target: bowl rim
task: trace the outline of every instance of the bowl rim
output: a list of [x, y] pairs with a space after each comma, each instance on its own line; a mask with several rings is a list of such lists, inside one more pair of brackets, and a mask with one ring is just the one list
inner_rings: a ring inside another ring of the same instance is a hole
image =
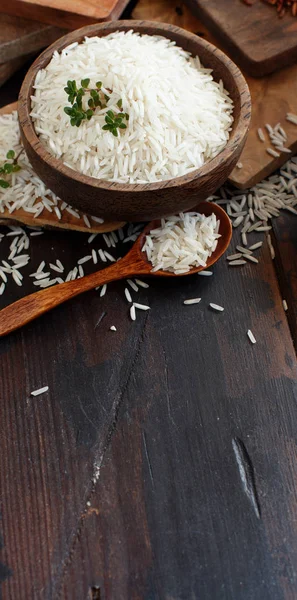
[[[99, 23], [82, 27], [64, 35], [49, 46], [38, 56], [30, 67], [23, 81], [18, 100], [18, 116], [22, 133], [39, 158], [49, 166], [71, 180], [99, 189], [125, 193], [149, 191], [180, 187], [190, 183], [197, 178], [209, 177], [216, 171], [218, 167], [232, 159], [234, 152], [246, 135], [249, 127], [251, 107], [251, 98], [247, 82], [237, 65], [221, 50], [199, 36], [181, 28], [167, 23], [144, 20], [119, 20]], [[33, 85], [38, 71], [50, 62], [54, 50], [60, 52], [69, 45], [84, 38], [94, 36], [100, 31], [106, 30], [106, 35], [119, 30], [126, 31], [136, 28], [140, 33], [142, 29], [153, 29], [152, 35], [164, 35], [173, 32], [194, 43], [215, 55], [230, 73], [239, 94], [238, 121], [232, 128], [229, 139], [224, 149], [212, 159], [208, 160], [200, 167], [184, 175], [169, 179], [151, 183], [119, 183], [93, 177], [81, 173], [65, 165], [62, 159], [55, 158], [46, 148], [35, 131], [34, 125], [30, 116], [31, 108], [30, 100]]]

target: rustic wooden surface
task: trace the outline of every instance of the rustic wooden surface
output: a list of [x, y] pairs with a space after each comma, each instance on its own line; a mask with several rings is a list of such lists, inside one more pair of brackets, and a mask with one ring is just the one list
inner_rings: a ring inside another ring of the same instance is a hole
[[50, 44], [65, 32], [59, 28], [6, 14], [0, 13], [0, 62], [3, 63], [19, 57], [36, 52]]
[[75, 29], [95, 22], [113, 20], [119, 18], [130, 0], [102, 0], [98, 3], [91, 0], [10, 0], [4, 4], [0, 4], [0, 12], [11, 14], [11, 15], [34, 20], [67, 29]]
[[[279, 158], [272, 157], [265, 151], [271, 145], [267, 136], [265, 145], [259, 141], [257, 131], [259, 127], [264, 128], [266, 122], [274, 126], [279, 122], [287, 132], [288, 138], [288, 146], [293, 152], [297, 152], [297, 127], [286, 120], [286, 112], [296, 113], [297, 77], [297, 64], [268, 76], [260, 78], [256, 78], [245, 75], [252, 96], [252, 112], [250, 130], [240, 160], [243, 166], [241, 169], [235, 168], [228, 179], [240, 189], [253, 186], [286, 162], [288, 155], [283, 153]], [[169, 0], [139, 0], [133, 11], [133, 18], [138, 19], [147, 19], [168, 22], [198, 34], [208, 41], [223, 48], [219, 41], [190, 11], [184, 2], [174, 3]]]
[[246, 72], [255, 77], [266, 75], [278, 69], [295, 63], [297, 58], [297, 20], [288, 12], [282, 19], [278, 18], [275, 9], [260, 1], [255, 1], [253, 6], [248, 6], [241, 0], [236, 0], [236, 6], [233, 0], [185, 0], [192, 11], [198, 15], [222, 42], [228, 51]]
[[[111, 285], [103, 299], [94, 291], [63, 306], [0, 342], [0, 414], [1, 562], [2, 600], [268, 600], [295, 600], [297, 587], [296, 498], [297, 465], [296, 456], [296, 308], [296, 221], [293, 216], [280, 217], [274, 224], [275, 265], [265, 244], [259, 265], [246, 265], [244, 270], [230, 269], [221, 259], [210, 278], [194, 276], [182, 280], [150, 281], [150, 288], [136, 295], [139, 301], [152, 305], [150, 313], [139, 313], [136, 323], [130, 322], [122, 283]], [[62, 257], [69, 266], [84, 252], [86, 242], [83, 234], [49, 232], [32, 242], [32, 262], [37, 266], [42, 258]], [[11, 285], [7, 296], [1, 298], [1, 307], [16, 299], [28, 290]], [[33, 399], [29, 393], [41, 385], [49, 385], [49, 393]], [[200, 295], [202, 300], [199, 306], [183, 306], [183, 299]], [[210, 312], [208, 302], [218, 302], [226, 307], [223, 314]], [[12, 87], [4, 86], [1, 101], [10, 101]], [[245, 333], [250, 327], [258, 340], [252, 347]], [[282, 300], [285, 296], [289, 305], [288, 314], [283, 311]], [[108, 331], [112, 323], [117, 326], [117, 333]]]

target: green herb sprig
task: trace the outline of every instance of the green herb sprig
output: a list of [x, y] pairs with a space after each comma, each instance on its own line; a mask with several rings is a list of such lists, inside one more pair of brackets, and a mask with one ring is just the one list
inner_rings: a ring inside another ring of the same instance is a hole
[[23, 148], [16, 157], [14, 150], [9, 150], [6, 155], [6, 159], [11, 162], [5, 162], [0, 168], [0, 174], [6, 178], [0, 178], [0, 187], [4, 189], [10, 187], [10, 183], [8, 179], [9, 175], [22, 169], [18, 163], [19, 157], [23, 151]]
[[[64, 89], [68, 96], [68, 100], [72, 106], [64, 107], [64, 111], [70, 118], [70, 122], [72, 126], [79, 127], [83, 120], [90, 120], [95, 112], [97, 108], [102, 109], [106, 108], [110, 97], [102, 91], [102, 82], [98, 81], [95, 88], [89, 88], [90, 78], [81, 79], [81, 86], [79, 89], [75, 80], [68, 80], [67, 85]], [[117, 105], [121, 112], [117, 114], [110, 110], [106, 112], [105, 119], [106, 125], [103, 126], [103, 130], [109, 130], [114, 136], [118, 137], [118, 129], [126, 129], [127, 127], [123, 120], [128, 121], [129, 115], [123, 112], [122, 101], [120, 98]], [[87, 102], [87, 108], [83, 108], [83, 98], [87, 92], [90, 96]], [[112, 90], [107, 90], [112, 94]]]

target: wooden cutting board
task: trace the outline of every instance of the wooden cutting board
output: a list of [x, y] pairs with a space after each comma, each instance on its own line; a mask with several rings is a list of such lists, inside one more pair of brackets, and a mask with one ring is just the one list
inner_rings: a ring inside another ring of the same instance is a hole
[[285, 66], [293, 64], [297, 58], [297, 18], [288, 13], [280, 20], [274, 7], [270, 6], [261, 0], [255, 0], [254, 6], [248, 6], [241, 0], [186, 0], [193, 13], [197, 15], [216, 36], [221, 42], [231, 57], [249, 74], [256, 77], [265, 75]]
[[6, 14], [0, 13], [0, 64], [28, 54], [37, 52], [41, 49], [49, 45], [64, 34], [64, 31], [59, 28], [29, 20]]
[[22, 67], [29, 58], [28, 56], [24, 56], [22, 57], [14, 58], [14, 59], [4, 63], [0, 64], [0, 87], [19, 69]]
[[[239, 161], [244, 165], [241, 169], [235, 168], [229, 179], [235, 185], [241, 189], [252, 186], [270, 174], [287, 160], [289, 155], [282, 154], [279, 158], [273, 158], [266, 152], [266, 148], [270, 146], [268, 142], [264, 144], [258, 140], [257, 129], [268, 123], [274, 126], [280, 121], [288, 136], [288, 146], [293, 152], [297, 152], [297, 126], [287, 122], [285, 118], [287, 112], [297, 113], [297, 64], [262, 78], [254, 78], [246, 75], [252, 97], [252, 117], [250, 130], [245, 147]], [[140, 0], [132, 13], [134, 19], [146, 19], [169, 22], [198, 34], [217, 46], [222, 47], [222, 45], [200, 20], [194, 16], [184, 2], [177, 2], [173, 3], [169, 0]]]
[[71, 29], [75, 29], [92, 23], [117, 19], [121, 14], [130, 0], [29, 0], [8, 0], [0, 4], [0, 12], [46, 23], [62, 28]]
[[[90, 233], [101, 233], [113, 231], [123, 226], [126, 222], [104, 222], [103, 224], [95, 223], [90, 216], [88, 217], [92, 227], [87, 226], [83, 218], [83, 213], [78, 212], [81, 214], [79, 219], [73, 216], [65, 210], [61, 212], [63, 217], [59, 220], [56, 214], [45, 211], [38, 217], [34, 219], [30, 214], [21, 209], [17, 209], [11, 215], [7, 210], [0, 214], [0, 222], [6, 224], [13, 222], [19, 222], [29, 226], [53, 228], [78, 231]], [[17, 109], [17, 103], [15, 102], [0, 109], [0, 114], [7, 114]], [[61, 209], [62, 200], [58, 204]]]

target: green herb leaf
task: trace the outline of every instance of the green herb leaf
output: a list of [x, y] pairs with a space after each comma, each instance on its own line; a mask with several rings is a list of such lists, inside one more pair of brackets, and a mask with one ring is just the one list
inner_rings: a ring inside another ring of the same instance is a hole
[[9, 163], [5, 163], [4, 166], [4, 170], [6, 174], [11, 174], [13, 171], [13, 164]]
[[2, 179], [0, 179], [0, 187], [2, 188], [6, 188], [10, 187], [10, 186], [9, 182], [6, 181]]
[[99, 82], [96, 82], [96, 86], [98, 89], [99, 90], [100, 90], [102, 86], [102, 82], [101, 81], [97, 81]]
[[122, 106], [122, 99], [119, 99], [117, 103], [117, 105], [121, 110]]
[[9, 159], [14, 159], [15, 157], [15, 152], [13, 150], [9, 150], [6, 155], [6, 158]]
[[102, 130], [110, 130], [110, 126], [108, 125], [104, 125], [102, 128]]
[[82, 89], [83, 88], [85, 89], [88, 88], [90, 81], [90, 79], [88, 78], [84, 79], [82, 79], [81, 82]]

